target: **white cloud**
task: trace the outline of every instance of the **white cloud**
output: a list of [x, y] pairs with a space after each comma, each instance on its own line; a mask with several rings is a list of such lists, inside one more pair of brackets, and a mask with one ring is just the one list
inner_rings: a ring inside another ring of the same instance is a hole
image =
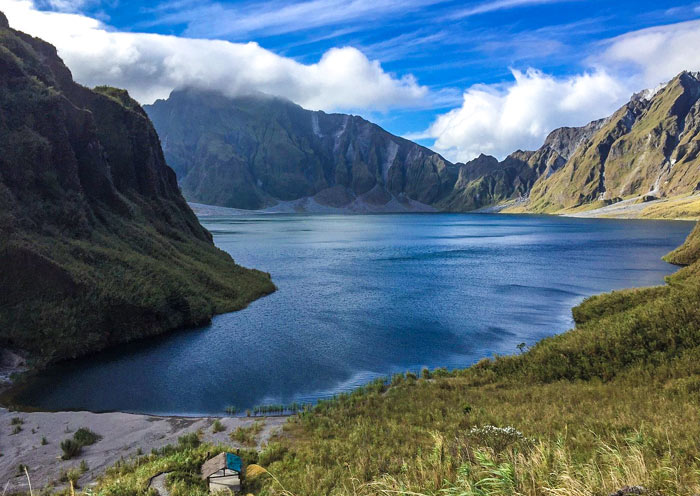
[[593, 60], [597, 63], [616, 68], [619, 72], [630, 72], [636, 75], [642, 86], [651, 87], [668, 80], [684, 70], [700, 70], [700, 20], [695, 20], [673, 24], [654, 27], [628, 33], [610, 40], [606, 43], [607, 47], [602, 55]]
[[558, 3], [566, 1], [574, 1], [572, 0], [492, 0], [460, 10], [448, 16], [455, 19], [475, 16], [476, 15], [514, 8], [541, 5], [554, 3]]
[[547, 134], [558, 127], [583, 125], [592, 120], [608, 116], [628, 100], [632, 93], [658, 85], [672, 78], [683, 70], [700, 71], [700, 21], [691, 21], [630, 32], [602, 43], [599, 52], [586, 60], [592, 68], [586, 72], [558, 78], [533, 69], [523, 72], [513, 71], [514, 81], [498, 85], [475, 85], [465, 91], [461, 106], [439, 116], [427, 130], [412, 137], [434, 140], [433, 148], [452, 160], [467, 161], [484, 152], [502, 158], [517, 149], [538, 149]]
[[530, 68], [527, 72], [513, 71], [514, 83], [502, 87], [482, 85], [473, 86], [464, 93], [462, 106], [439, 116], [423, 136], [435, 139], [434, 149], [453, 160], [468, 161], [483, 152], [501, 158], [518, 149], [535, 149], [540, 147], [547, 134], [556, 127], [584, 124], [606, 114], [628, 96], [626, 89], [616, 80], [604, 72], [595, 72], [570, 78], [558, 79]]
[[231, 95], [259, 91], [288, 98], [307, 108], [328, 110], [343, 109], [381, 109], [419, 104], [429, 92], [410, 75], [398, 78], [384, 71], [378, 61], [369, 60], [363, 53], [352, 47], [335, 48], [327, 51], [316, 64], [302, 64], [264, 49], [256, 43], [232, 43], [227, 41], [194, 39], [143, 33], [116, 32], [95, 19], [79, 14], [39, 11], [31, 0], [0, 0], [0, 10], [4, 11], [13, 27], [44, 39], [55, 45], [77, 81], [89, 86], [104, 84], [127, 88], [134, 97], [143, 103], [166, 97], [172, 89], [189, 86], [219, 90]]
[[194, 36], [216, 37], [245, 36], [254, 33], [270, 35], [301, 31], [314, 28], [356, 23], [365, 24], [379, 18], [393, 19], [397, 17], [424, 7], [445, 2], [447, 0], [404, 0], [400, 3], [393, 0], [311, 0], [289, 3], [278, 0], [263, 2], [231, 5], [207, 1], [183, 5], [167, 1], [155, 8], [159, 15], [153, 22], [159, 24], [172, 24], [183, 23], [187, 25], [186, 34]]

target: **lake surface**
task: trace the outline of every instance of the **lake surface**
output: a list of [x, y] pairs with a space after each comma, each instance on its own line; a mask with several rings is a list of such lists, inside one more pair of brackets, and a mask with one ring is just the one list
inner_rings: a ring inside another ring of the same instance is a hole
[[519, 342], [528, 344], [571, 328], [571, 307], [587, 296], [615, 289], [659, 284], [676, 269], [659, 258], [683, 242], [693, 223], [464, 214], [366, 215], [274, 215], [206, 217], [200, 220], [214, 235], [215, 243], [244, 265], [270, 272], [279, 290], [242, 311], [215, 317], [210, 326], [126, 346], [50, 369], [19, 397], [24, 404], [47, 409], [117, 410], [161, 414], [222, 414], [228, 404], [244, 409], [270, 403], [309, 402], [357, 387], [375, 377], [423, 367], [465, 367], [486, 356], [514, 353]]

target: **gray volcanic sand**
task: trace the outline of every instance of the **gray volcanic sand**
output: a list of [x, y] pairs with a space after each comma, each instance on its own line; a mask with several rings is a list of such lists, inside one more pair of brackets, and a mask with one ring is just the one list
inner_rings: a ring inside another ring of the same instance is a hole
[[[226, 417], [218, 419], [226, 427], [225, 431], [214, 434], [211, 427], [216, 418], [162, 417], [121, 413], [61, 412], [12, 412], [0, 407], [0, 495], [7, 484], [7, 492], [28, 491], [26, 475], [18, 476], [18, 465], [27, 465], [34, 491], [59, 478], [61, 472], [80, 465], [83, 460], [88, 464], [89, 470], [80, 480], [81, 485], [87, 485], [121, 458], [127, 459], [135, 457], [139, 448], [145, 455], [155, 448], [176, 443], [179, 436], [202, 429], [204, 442], [244, 448], [231, 441], [228, 434], [237, 427], [249, 425], [257, 419], [238, 417]], [[84, 447], [79, 457], [66, 461], [60, 460], [61, 450], [59, 445], [61, 441], [72, 436], [74, 431], [84, 426], [103, 437], [93, 445]], [[279, 431], [287, 417], [266, 417], [264, 429], [258, 437], [258, 447], [265, 444], [275, 432]], [[10, 424], [15, 417], [22, 419], [21, 432], [12, 435], [14, 426]], [[46, 438], [48, 444], [41, 446], [42, 437]]]

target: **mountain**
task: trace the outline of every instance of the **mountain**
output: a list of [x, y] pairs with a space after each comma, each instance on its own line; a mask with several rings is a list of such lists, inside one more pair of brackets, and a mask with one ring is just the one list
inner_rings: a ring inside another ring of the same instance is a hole
[[530, 211], [552, 213], [599, 206], [635, 197], [659, 198], [675, 196], [700, 191], [700, 73], [682, 72], [657, 92], [647, 91], [633, 96], [631, 100], [605, 121], [594, 134], [585, 137], [563, 167], [551, 175], [543, 175], [533, 186], [527, 207]]
[[160, 100], [145, 108], [161, 137], [166, 158], [178, 175], [183, 192], [190, 201], [235, 208], [258, 209], [284, 202], [313, 197], [314, 201], [324, 206], [362, 210], [405, 210], [426, 209], [448, 195], [457, 180], [458, 168], [426, 148], [391, 134], [358, 116], [309, 111], [287, 100], [259, 94], [230, 98], [214, 93], [189, 89], [173, 92], [167, 100]]
[[187, 89], [173, 92], [169, 98], [144, 107], [161, 137], [166, 158], [177, 174], [185, 197], [192, 202], [247, 209], [260, 209], [286, 202], [305, 207], [321, 209], [328, 207], [354, 211], [399, 211], [422, 210], [468, 211], [526, 197], [537, 180], [561, 168], [579, 144], [589, 138], [605, 121], [598, 121], [581, 128], [564, 128], [554, 131], [538, 151], [516, 151], [502, 161], [483, 155], [465, 164], [453, 164], [426, 148], [392, 134], [358, 116], [309, 111], [287, 100], [260, 94], [230, 98], [218, 93]]
[[77, 356], [116, 343], [207, 322], [213, 314], [241, 308], [253, 299], [274, 290], [269, 275], [237, 266], [228, 255], [214, 247], [211, 235], [198, 222], [179, 191], [174, 172], [166, 165], [156, 132], [144, 111], [125, 91], [104, 87], [91, 90], [74, 83], [70, 72], [50, 44], [9, 28], [6, 17], [0, 13], [0, 289], [0, 345], [24, 348], [45, 361]]
[[675, 197], [700, 190], [699, 144], [700, 118], [700, 76], [685, 71], [659, 90], [639, 93], [613, 115], [581, 127], [566, 127], [554, 130], [537, 151], [516, 151], [501, 161], [484, 155], [464, 164], [453, 164], [428, 149], [393, 135], [358, 116], [309, 111], [283, 99], [258, 94], [231, 98], [219, 94], [189, 89], [173, 92], [169, 98], [145, 107], [162, 139], [165, 156], [176, 171], [185, 197], [191, 201], [228, 207], [259, 209], [274, 206], [281, 202], [309, 202], [317, 208], [330, 207], [354, 211], [396, 211], [419, 210], [466, 211], [509, 204], [511, 211], [554, 213], [599, 207], [626, 199], [630, 201]]

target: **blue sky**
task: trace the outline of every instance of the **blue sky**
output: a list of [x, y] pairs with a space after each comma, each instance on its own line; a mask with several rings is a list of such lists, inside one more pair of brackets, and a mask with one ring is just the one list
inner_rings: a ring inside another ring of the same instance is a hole
[[[232, 1], [184, 0], [158, 3], [123, 0], [0, 0], [0, 9], [20, 12], [20, 8], [73, 15], [52, 22], [68, 26], [78, 18], [94, 20], [107, 32], [172, 35], [178, 38], [225, 40], [240, 48], [252, 40], [267, 52], [280, 56], [277, 63], [243, 63], [226, 59], [232, 76], [251, 72], [241, 85], [255, 87], [258, 80], [263, 91], [280, 93], [308, 107], [359, 113], [397, 134], [410, 136], [454, 159], [467, 159], [479, 150], [502, 156], [509, 147], [533, 147], [554, 125], [579, 124], [613, 110], [635, 91], [669, 78], [679, 69], [700, 70], [697, 53], [661, 71], [650, 68], [638, 55], [644, 54], [650, 61], [670, 59], [663, 50], [686, 45], [700, 32], [700, 3], [677, 0], [654, 1], [642, 0], [495, 0], [473, 1], [407, 0], [400, 2], [381, 0]], [[326, 55], [346, 46], [357, 50], [302, 78], [323, 80], [322, 71], [336, 72], [342, 66], [353, 83], [345, 88], [336, 80], [332, 91], [348, 93], [344, 99], [325, 97], [312, 98], [313, 86], [286, 93], [284, 79], [269, 83], [265, 70], [275, 73], [313, 67]], [[101, 74], [83, 67], [90, 53], [77, 53], [76, 41], [33, 22], [34, 33], [55, 43], [78, 79], [88, 84], [98, 82]], [[127, 78], [133, 67], [118, 71], [107, 68], [102, 73], [113, 73], [114, 83], [124, 85], [143, 100], [153, 99], [143, 87], [148, 82], [143, 73]], [[547, 107], [547, 99], [567, 100], [567, 91], [586, 94], [553, 114], [548, 108], [527, 109], [531, 104]], [[520, 137], [492, 114], [506, 115], [515, 108], [512, 119], [530, 130]], [[190, 84], [194, 77], [175, 75], [151, 94], [159, 96], [168, 85]], [[146, 37], [122, 50], [116, 37], [109, 50], [145, 52]], [[148, 57], [135, 57], [132, 66], [152, 62]], [[226, 85], [226, 74], [215, 74], [211, 79]], [[479, 128], [464, 123], [473, 118], [483, 120]], [[683, 26], [684, 39], [678, 38], [676, 26]], [[31, 22], [17, 13], [19, 24]], [[375, 83], [383, 88], [369, 95]], [[288, 66], [288, 61], [298, 62], [300, 66]], [[217, 66], [215, 58], [208, 65]]]

